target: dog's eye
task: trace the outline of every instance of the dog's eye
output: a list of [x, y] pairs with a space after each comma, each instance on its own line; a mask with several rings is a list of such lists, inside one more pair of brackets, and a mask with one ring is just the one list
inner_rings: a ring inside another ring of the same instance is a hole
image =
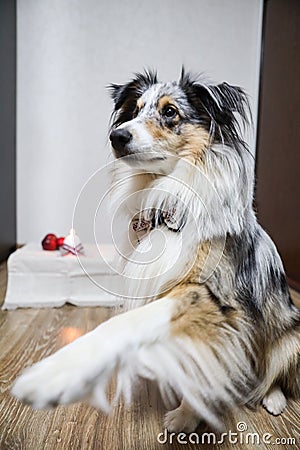
[[175, 117], [177, 114], [177, 109], [172, 106], [166, 106], [163, 111], [163, 116], [170, 119]]

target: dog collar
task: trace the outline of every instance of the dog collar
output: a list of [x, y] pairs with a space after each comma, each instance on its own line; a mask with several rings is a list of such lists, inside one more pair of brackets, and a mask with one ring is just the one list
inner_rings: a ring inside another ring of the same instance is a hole
[[147, 220], [139, 213], [138, 215], [133, 218], [131, 223], [133, 231], [136, 233], [138, 241], [139, 241], [149, 234], [151, 230], [161, 225], [165, 225], [170, 231], [175, 232], [180, 232], [183, 228], [185, 224], [185, 220], [182, 220], [179, 226], [175, 216], [176, 216], [176, 209], [172, 207], [172, 210], [159, 212], [158, 210], [155, 211], [152, 218]]

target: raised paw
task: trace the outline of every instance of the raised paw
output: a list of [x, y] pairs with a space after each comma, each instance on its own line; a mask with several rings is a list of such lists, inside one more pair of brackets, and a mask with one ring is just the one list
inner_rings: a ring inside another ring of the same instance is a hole
[[282, 391], [279, 387], [273, 387], [267, 394], [264, 398], [262, 403], [264, 407], [267, 411], [275, 416], [281, 414], [284, 410], [287, 404], [286, 398], [285, 397]]
[[[38, 409], [51, 407], [61, 404], [69, 404], [83, 399], [89, 396], [92, 401], [95, 397], [94, 390], [99, 391], [99, 385], [105, 391], [106, 383], [116, 364], [116, 359], [111, 351], [105, 346], [106, 350], [99, 352], [99, 346], [98, 341], [91, 333], [77, 340], [60, 350], [56, 353], [28, 368], [18, 377], [13, 386], [12, 393], [18, 399]], [[102, 406], [105, 402], [105, 397], [100, 395], [100, 402], [99, 407], [103, 409]], [[97, 402], [97, 398], [95, 398], [95, 405]], [[102, 396], [104, 399], [101, 404]]]
[[52, 361], [44, 360], [25, 370], [21, 376], [15, 382], [12, 389], [12, 394], [20, 400], [38, 409], [53, 407], [59, 404], [67, 404], [80, 399], [87, 395], [90, 389], [89, 381], [85, 379], [84, 373], [77, 370], [75, 373], [66, 369], [63, 365], [56, 364]]

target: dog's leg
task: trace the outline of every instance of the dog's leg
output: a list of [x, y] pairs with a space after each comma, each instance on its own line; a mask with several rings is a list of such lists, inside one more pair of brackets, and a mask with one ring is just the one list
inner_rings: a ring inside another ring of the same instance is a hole
[[[169, 332], [172, 307], [172, 299], [162, 299], [139, 308], [114, 317], [103, 323], [94, 330], [61, 349], [56, 353], [37, 363], [23, 373], [16, 381], [12, 390], [13, 395], [36, 408], [50, 407], [57, 404], [66, 404], [82, 399], [91, 393], [96, 385], [101, 383], [105, 386], [116, 366], [121, 367], [127, 358], [144, 345], [150, 345], [157, 340], [163, 340]], [[105, 399], [99, 406], [105, 409]]]
[[287, 404], [286, 398], [300, 399], [300, 325], [294, 326], [275, 342], [271, 343], [269, 351], [266, 352], [267, 357], [266, 362], [266, 370], [262, 385], [258, 385], [256, 400], [262, 400], [262, 404], [268, 412], [274, 415], [278, 415], [283, 412]]
[[287, 404], [286, 398], [283, 393], [281, 389], [278, 385], [274, 385], [268, 392], [263, 399], [262, 403], [264, 407], [267, 411], [273, 415], [277, 416], [283, 412]]
[[[117, 376], [117, 393], [129, 398], [130, 389], [135, 385], [135, 378], [139, 376], [157, 381], [163, 400], [172, 404], [179, 398], [184, 400], [200, 419], [204, 420], [217, 429], [222, 427], [220, 419], [225, 407], [232, 407], [249, 392], [249, 378], [251, 374], [251, 368], [245, 353], [245, 348], [251, 350], [248, 337], [242, 322], [236, 311], [229, 310], [225, 312], [211, 299], [205, 286], [188, 284], [175, 289], [167, 296], [141, 307], [112, 318], [95, 329], [29, 369], [16, 381], [12, 392], [18, 398], [39, 408], [60, 404], [65, 404], [89, 397], [92, 403], [105, 410], [107, 406], [106, 391], [107, 384], [115, 371]], [[178, 419], [184, 415], [181, 410]]]
[[169, 432], [173, 432], [178, 433], [182, 431], [188, 433], [193, 432], [197, 427], [201, 419], [199, 417], [189, 405], [183, 399], [179, 407], [167, 413], [164, 418], [164, 426]]

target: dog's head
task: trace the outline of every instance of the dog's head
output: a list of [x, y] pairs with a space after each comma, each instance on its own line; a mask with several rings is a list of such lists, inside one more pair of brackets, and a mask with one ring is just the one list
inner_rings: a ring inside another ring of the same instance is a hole
[[115, 156], [119, 158], [126, 156], [126, 162], [133, 165], [138, 165], [150, 172], [152, 167], [159, 165], [167, 173], [170, 156], [183, 157], [194, 163], [202, 161], [205, 153], [214, 143], [219, 143], [233, 147], [239, 151], [246, 146], [241, 136], [238, 115], [245, 124], [249, 110], [247, 96], [241, 88], [224, 83], [217, 85], [206, 84], [186, 73], [183, 68], [179, 82], [162, 83], [158, 81], [156, 73], [148, 72], [137, 74], [133, 80], [123, 85], [111, 85], [110, 87], [115, 105], [115, 118], [110, 137]]

